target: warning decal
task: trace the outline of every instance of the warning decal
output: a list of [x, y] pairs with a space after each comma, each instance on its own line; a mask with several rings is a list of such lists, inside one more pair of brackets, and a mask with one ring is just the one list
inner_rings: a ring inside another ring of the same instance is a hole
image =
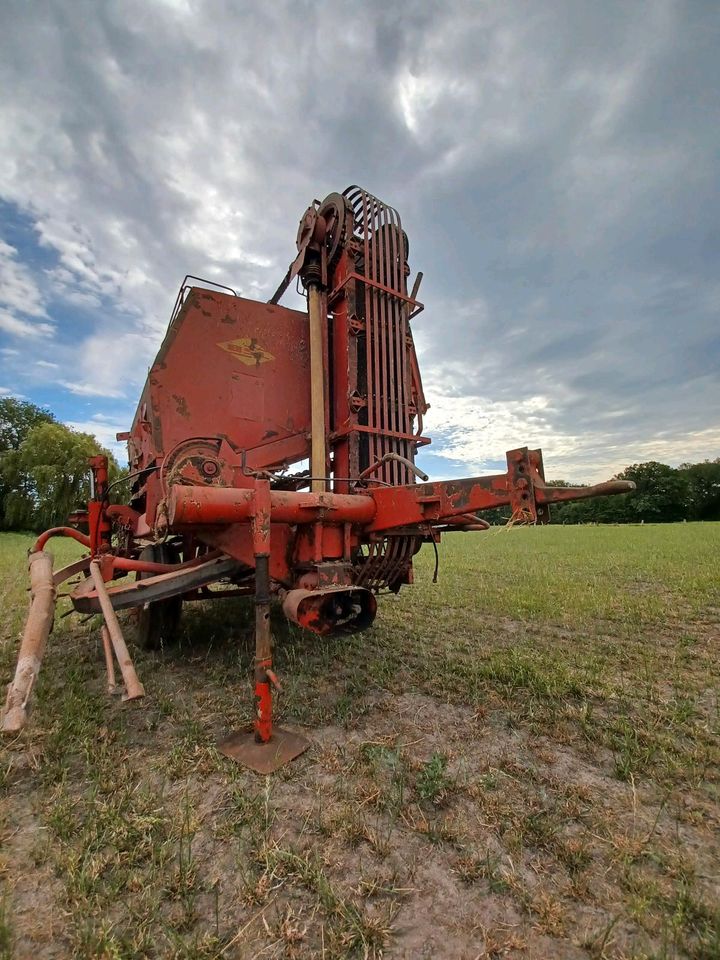
[[274, 359], [273, 355], [262, 347], [254, 338], [239, 338], [234, 340], [218, 343], [217, 345], [231, 354], [237, 359], [248, 366], [257, 365]]

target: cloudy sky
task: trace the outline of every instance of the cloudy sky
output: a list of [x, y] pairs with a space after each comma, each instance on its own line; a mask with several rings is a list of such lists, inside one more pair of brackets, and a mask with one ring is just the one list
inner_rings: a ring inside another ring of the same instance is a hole
[[513, 445], [542, 445], [549, 476], [585, 481], [605, 478], [630, 463], [653, 458], [672, 463], [720, 456], [720, 208], [718, 187], [720, 3], [566, 0], [475, 2], [223, 2], [219, 0], [55, 0], [54, 4], [3, 0], [0, 45], [0, 390], [46, 404], [62, 419], [109, 442], [130, 424], [139, 391], [167, 323], [179, 283], [187, 272], [228, 283], [247, 297], [268, 298], [291, 260], [298, 218], [312, 199], [357, 182], [399, 209], [411, 242], [411, 269], [425, 272], [420, 298], [427, 304], [415, 327], [430, 410], [426, 424], [435, 441], [422, 462], [435, 477], [494, 470]]

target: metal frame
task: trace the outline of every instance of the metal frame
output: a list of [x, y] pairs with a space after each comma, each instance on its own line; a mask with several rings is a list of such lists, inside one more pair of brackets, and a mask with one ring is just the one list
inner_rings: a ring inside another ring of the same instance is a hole
[[[409, 322], [424, 307], [417, 299], [421, 273], [408, 294], [408, 244], [398, 212], [356, 185], [310, 206], [299, 222], [297, 255], [270, 303], [262, 304], [206, 287], [181, 286], [167, 333], [143, 390], [128, 441], [132, 488], [129, 504], [111, 506], [107, 459], [91, 458], [92, 494], [86, 510], [72, 516], [73, 526], [51, 529], [38, 538], [32, 553], [33, 601], [2, 728], [13, 733], [21, 728], [52, 622], [57, 584], [78, 573], [87, 575], [69, 596], [77, 612], [104, 615], [103, 642], [109, 687], [115, 688], [113, 653], [118, 661], [129, 699], [143, 695], [114, 611], [182, 598], [197, 600], [252, 592], [255, 605], [254, 725], [251, 734], [226, 737], [219, 749], [261, 772], [269, 772], [306, 749], [306, 739], [273, 726], [273, 692], [281, 688], [273, 669], [269, 609], [273, 595], [280, 597], [287, 618], [319, 634], [364, 630], [374, 620], [377, 594], [412, 582], [412, 559], [423, 542], [437, 544], [443, 532], [486, 529], [476, 511], [508, 505], [514, 522], [547, 523], [551, 503], [626, 492], [634, 486], [622, 480], [579, 489], [546, 485], [541, 452], [523, 447], [508, 452], [505, 474], [429, 483], [414, 464], [416, 450], [431, 441], [421, 433], [427, 407]], [[88, 550], [88, 556], [53, 574], [44, 547], [52, 536], [72, 536]], [[307, 315], [278, 306], [279, 297], [296, 276], [309, 296]], [[156, 563], [140, 557], [150, 544], [169, 544], [178, 563]], [[287, 475], [288, 467], [310, 459], [309, 475]], [[214, 594], [208, 586], [223, 581], [227, 589]], [[135, 572], [136, 582], [112, 583]], [[311, 490], [288, 489], [306, 483]]]

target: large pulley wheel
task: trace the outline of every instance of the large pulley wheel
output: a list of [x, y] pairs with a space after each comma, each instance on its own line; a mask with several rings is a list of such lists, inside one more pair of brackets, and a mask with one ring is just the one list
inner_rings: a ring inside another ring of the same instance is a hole
[[[182, 607], [182, 596], [176, 596], [146, 604], [138, 610], [137, 637], [139, 645], [145, 650], [156, 650], [165, 645], [173, 644], [177, 639]], [[158, 563], [178, 563], [179, 558], [175, 550], [167, 545], [152, 545], [145, 548], [140, 555], [140, 560]], [[138, 579], [144, 579], [154, 575], [147, 573], [138, 573]]]
[[332, 266], [340, 252], [341, 245], [345, 240], [348, 234], [352, 232], [352, 213], [345, 198], [340, 193], [331, 193], [323, 201], [318, 210], [318, 216], [323, 218], [325, 225], [325, 242], [328, 264]]

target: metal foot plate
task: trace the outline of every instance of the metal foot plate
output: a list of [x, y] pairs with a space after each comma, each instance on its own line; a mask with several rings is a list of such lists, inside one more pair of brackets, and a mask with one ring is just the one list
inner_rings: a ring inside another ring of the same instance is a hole
[[310, 741], [304, 737], [291, 731], [275, 726], [271, 740], [267, 743], [258, 743], [253, 732], [235, 732], [218, 742], [218, 750], [226, 756], [261, 774], [268, 774], [273, 772], [302, 754], [310, 745]]

